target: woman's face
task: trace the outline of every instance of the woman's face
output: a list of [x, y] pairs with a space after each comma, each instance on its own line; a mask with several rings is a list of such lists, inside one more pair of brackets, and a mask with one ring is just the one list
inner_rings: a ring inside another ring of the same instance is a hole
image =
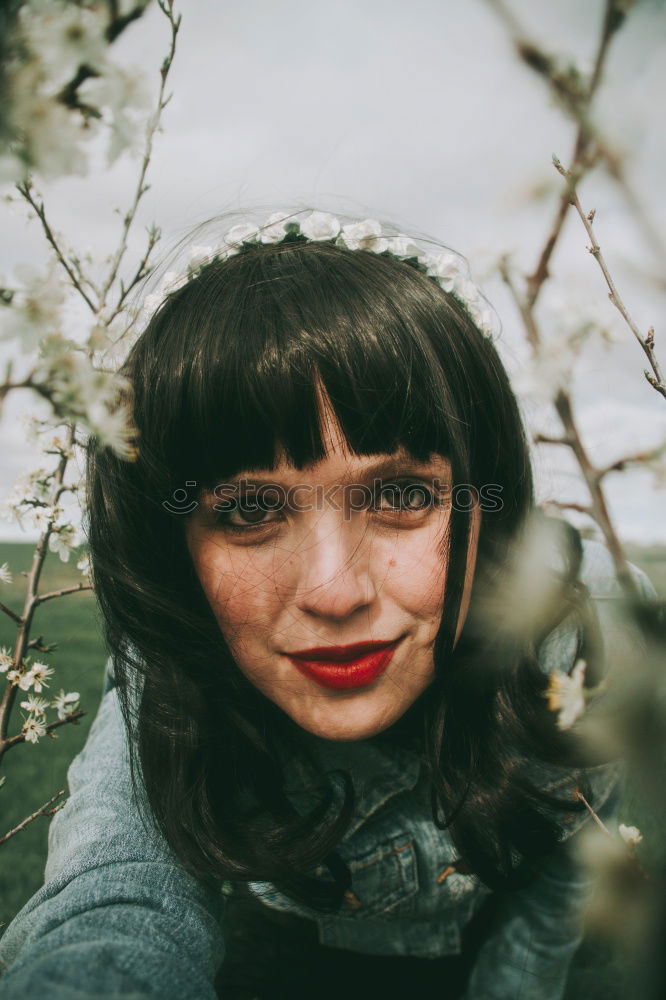
[[[371, 737], [395, 723], [429, 685], [434, 675], [433, 647], [442, 613], [446, 579], [446, 562], [443, 553], [450, 512], [450, 466], [443, 457], [421, 464], [401, 453], [359, 457], [350, 454], [330, 408], [323, 411], [325, 458], [301, 472], [283, 461], [273, 470], [248, 470], [206, 497], [187, 523], [187, 543], [201, 584], [237, 665], [250, 682], [308, 732], [329, 740], [359, 740]], [[462, 629], [471, 591], [479, 517], [474, 511], [466, 583], [458, 629]], [[253, 506], [251, 490], [266, 483], [283, 489], [263, 492], [265, 503]], [[231, 508], [227, 485], [246, 499], [246, 511]], [[271, 499], [280, 509], [265, 511]]]

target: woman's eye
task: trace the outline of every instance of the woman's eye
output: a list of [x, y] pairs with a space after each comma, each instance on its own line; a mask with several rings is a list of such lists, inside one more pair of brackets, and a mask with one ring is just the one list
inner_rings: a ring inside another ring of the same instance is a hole
[[231, 529], [244, 530], [263, 526], [274, 522], [279, 519], [279, 512], [264, 503], [259, 499], [251, 495], [232, 501], [228, 501], [223, 505], [218, 505], [216, 519], [218, 524]]
[[433, 507], [437, 501], [434, 491], [423, 482], [413, 481], [397, 481], [383, 484], [378, 496], [376, 506], [379, 510], [395, 512], [419, 512]]

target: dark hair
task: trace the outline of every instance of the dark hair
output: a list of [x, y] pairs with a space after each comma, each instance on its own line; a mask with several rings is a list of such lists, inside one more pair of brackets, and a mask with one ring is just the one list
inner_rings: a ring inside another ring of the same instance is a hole
[[[89, 536], [95, 585], [125, 715], [135, 725], [138, 756], [154, 818], [185, 865], [199, 877], [270, 880], [290, 894], [318, 906], [335, 905], [345, 886], [334, 851], [349, 822], [353, 800], [351, 781], [322, 783], [318, 806], [310, 815], [298, 816], [285, 791], [281, 746], [305, 754], [298, 727], [247, 681], [235, 665], [199, 583], [184, 540], [184, 517], [169, 513], [162, 504], [188, 481], [209, 489], [240, 470], [274, 466], [278, 444], [298, 469], [323, 457], [316, 380], [324, 386], [351, 450], [359, 454], [390, 453], [402, 446], [418, 460], [436, 453], [450, 459], [454, 483], [499, 486], [502, 505], [482, 518], [472, 607], [459, 643], [453, 646], [467, 563], [469, 513], [453, 508], [449, 534], [446, 602], [435, 648], [436, 679], [385, 738], [403, 738], [406, 731], [421, 733], [431, 772], [435, 822], [448, 826], [465, 865], [493, 887], [515, 876], [515, 851], [524, 859], [547, 851], [561, 830], [546, 807], [558, 802], [525, 780], [516, 763], [524, 750], [561, 760], [566, 740], [557, 732], [542, 696], [546, 681], [534, 656], [539, 636], [518, 639], [492, 634], [478, 609], [497, 582], [534, 506], [530, 461], [516, 401], [493, 342], [480, 332], [461, 303], [407, 261], [295, 237], [280, 244], [247, 246], [228, 260], [212, 262], [164, 302], [134, 346], [122, 370], [133, 386], [134, 416], [140, 437], [138, 459], [130, 463], [93, 444], [88, 453]], [[306, 872], [323, 859], [334, 878], [323, 886]], [[580, 555], [574, 539], [566, 582], [576, 578]], [[133, 719], [130, 688], [137, 675], [143, 691]], [[561, 617], [569, 596], [563, 583]]]

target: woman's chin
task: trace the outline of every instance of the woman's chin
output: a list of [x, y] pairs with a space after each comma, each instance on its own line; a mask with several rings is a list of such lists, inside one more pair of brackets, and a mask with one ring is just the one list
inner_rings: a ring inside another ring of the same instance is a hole
[[301, 702], [290, 710], [288, 706], [282, 706], [289, 716], [303, 729], [319, 738], [332, 741], [358, 741], [368, 739], [379, 734], [392, 725], [404, 714], [410, 704], [388, 705], [377, 699], [355, 692], [351, 695], [339, 694], [334, 698], [309, 699], [307, 704]]

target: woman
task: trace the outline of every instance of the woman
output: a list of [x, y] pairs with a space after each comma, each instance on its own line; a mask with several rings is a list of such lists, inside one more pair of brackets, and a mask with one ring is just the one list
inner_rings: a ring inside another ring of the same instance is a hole
[[46, 883], [5, 934], [0, 996], [215, 996], [266, 997], [346, 994], [491, 997], [560, 998], [579, 935], [585, 880], [575, 861], [571, 838], [587, 817], [576, 788], [606, 817], [618, 801], [617, 767], [588, 759], [573, 734], [560, 730], [544, 696], [550, 670], [568, 672], [584, 657], [590, 677], [601, 669], [600, 631], [590, 591], [605, 615], [617, 590], [605, 552], [560, 529], [530, 611], [512, 589], [518, 541], [527, 535], [534, 509], [529, 458], [515, 399], [486, 326], [484, 306], [452, 253], [429, 254], [404, 237], [388, 237], [371, 221], [343, 226], [329, 215], [272, 216], [263, 227], [235, 227], [220, 251], [203, 251], [159, 307], [123, 367], [132, 387], [140, 450], [134, 463], [91, 448], [89, 471], [89, 532], [95, 583], [111, 656], [102, 704], [85, 749], [70, 768], [71, 799], [51, 824]]

